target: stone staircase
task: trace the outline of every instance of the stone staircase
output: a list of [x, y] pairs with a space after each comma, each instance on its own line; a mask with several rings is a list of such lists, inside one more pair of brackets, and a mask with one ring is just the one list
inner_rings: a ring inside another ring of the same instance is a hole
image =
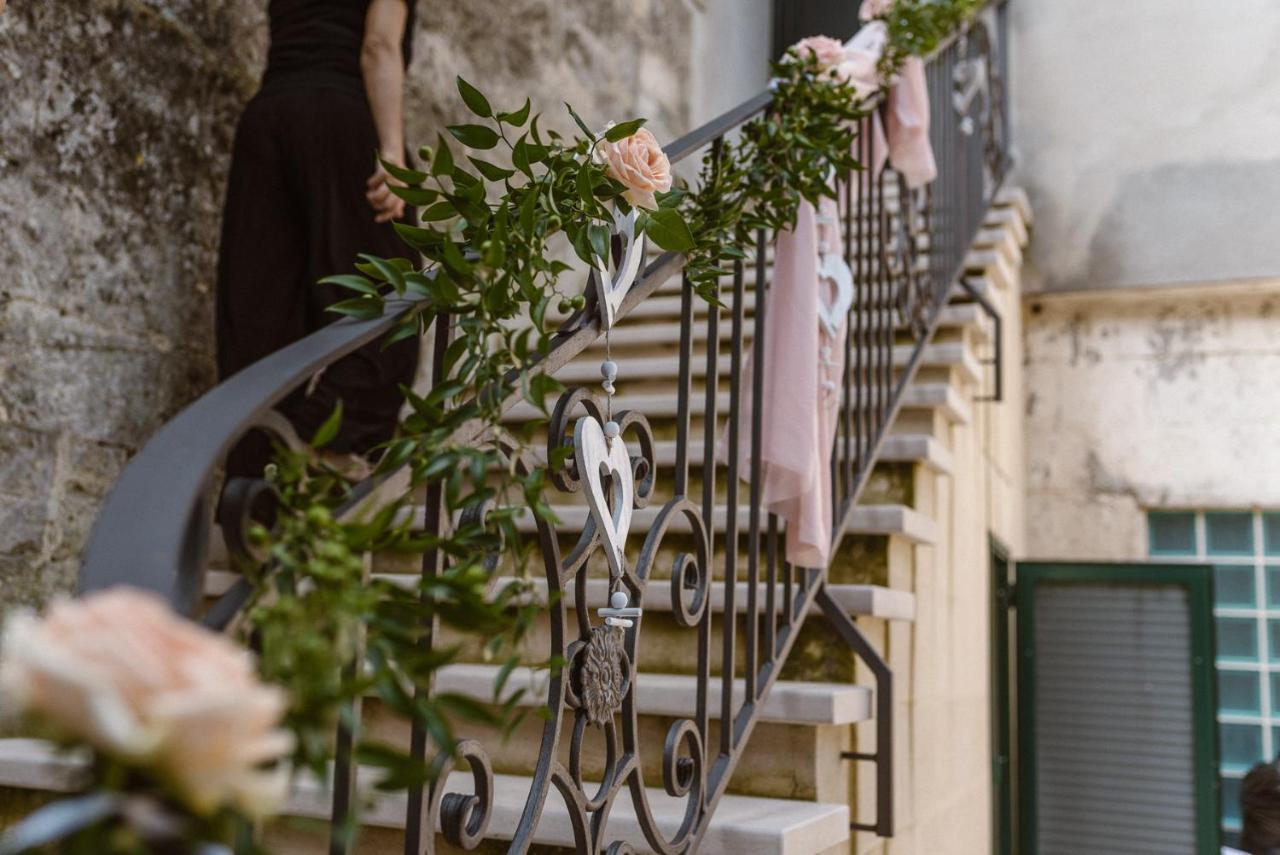
[[[761, 711], [761, 719], [702, 840], [701, 852], [794, 855], [874, 851], [884, 844], [872, 835], [850, 831], [850, 821], [868, 821], [875, 805], [874, 768], [841, 755], [875, 750], [873, 679], [818, 613], [803, 619], [798, 639]], [[976, 399], [991, 385], [982, 362], [992, 344], [991, 322], [958, 288], [925, 352], [855, 514], [853, 529], [830, 568], [828, 590], [895, 672], [895, 752], [901, 767], [911, 754], [910, 714], [917, 551], [939, 539], [938, 522], [918, 499], [936, 480], [957, 477], [951, 431], [972, 421]], [[674, 277], [610, 334], [611, 356], [620, 366], [616, 409], [636, 408], [654, 427], [657, 483], [651, 505], [634, 513], [628, 551], [633, 555], [672, 487], [680, 312], [679, 279]], [[696, 690], [696, 630], [682, 629], [672, 617], [669, 579], [651, 580], [640, 635], [636, 698], [645, 781], [662, 782], [662, 743], [673, 720], [693, 715]], [[488, 840], [479, 851], [501, 851], [518, 822], [538, 757], [543, 722], [532, 714], [508, 737], [472, 726], [460, 734], [483, 742], [496, 772]], [[1006, 190], [989, 213], [970, 257], [971, 277], [1004, 312], [1017, 312], [1017, 273], [1030, 219], [1024, 195]], [[271, 851], [318, 852], [326, 849], [331, 797], [323, 781], [299, 780], [284, 817], [266, 832]], [[59, 791], [74, 785], [76, 762], [30, 740], [0, 740], [0, 788]], [[359, 852], [403, 852], [404, 796], [369, 794]], [[469, 647], [460, 661], [441, 670], [436, 688], [490, 703], [498, 668]], [[553, 787], [534, 843], [552, 850], [574, 845], [568, 813]], [[407, 746], [408, 726], [371, 697], [363, 705], [364, 727], [376, 739]], [[623, 839], [648, 852], [629, 797], [623, 792], [609, 816], [609, 839]], [[571, 545], [586, 522], [587, 508], [573, 496], [553, 495], [562, 543]], [[598, 384], [603, 341], [556, 374], [567, 385]], [[518, 703], [530, 709], [543, 702], [547, 671], [528, 668], [511, 675], [503, 694], [530, 689]], [[648, 794], [661, 828], [670, 835], [684, 817], [684, 802], [651, 785]], [[724, 568], [727, 474], [716, 467], [715, 567]], [[598, 781], [604, 758], [603, 740], [589, 727], [581, 761], [585, 779]], [[411, 582], [416, 563], [397, 556], [374, 556], [373, 573]], [[714, 745], [719, 729], [719, 644], [712, 648], [709, 744]], [[735, 601], [740, 672], [748, 586], [740, 570]], [[584, 595], [592, 610], [606, 604], [606, 572], [595, 568]], [[526, 639], [530, 663], [549, 650], [545, 619]], [[690, 448], [690, 496], [701, 497], [701, 440]], [[215, 597], [234, 582], [234, 573], [216, 567], [207, 574], [206, 593]], [[718, 369], [721, 418], [728, 406], [729, 356], [722, 346]], [[695, 324], [695, 376], [705, 374], [705, 325]], [[892, 352], [896, 368], [906, 367], [913, 348], [904, 330]], [[710, 593], [715, 620], [723, 620], [725, 581], [714, 582]], [[691, 436], [702, 438], [700, 384], [694, 387]], [[899, 775], [896, 801], [910, 817], [910, 775]], [[472, 792], [471, 774], [454, 771], [448, 792]], [[746, 510], [739, 510], [738, 565], [745, 568]], [[520, 403], [508, 416], [514, 422], [530, 419], [536, 408]], [[673, 554], [682, 541], [677, 528], [662, 546]], [[545, 598], [545, 583], [531, 594]], [[754, 300], [743, 304], [749, 320]], [[441, 841], [437, 851], [454, 851]]]

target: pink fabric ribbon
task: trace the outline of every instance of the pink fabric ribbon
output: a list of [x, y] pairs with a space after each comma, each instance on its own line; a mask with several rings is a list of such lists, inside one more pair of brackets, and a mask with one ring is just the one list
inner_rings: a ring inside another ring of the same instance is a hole
[[[832, 251], [839, 251], [840, 234], [837, 201], [823, 198], [818, 212], [811, 203], [801, 202], [795, 227], [777, 234], [773, 275], [764, 327], [765, 357], [761, 366], [749, 362], [743, 378], [743, 409], [739, 427], [751, 424], [755, 402], [751, 399], [752, 371], [761, 370], [763, 402], [760, 457], [763, 505], [786, 522], [786, 560], [798, 567], [825, 567], [829, 563], [832, 535], [831, 457], [838, 424], [847, 322], [842, 322], [833, 341], [819, 322], [819, 301], [830, 300], [819, 274], [819, 246], [827, 240]], [[936, 165], [929, 137], [929, 98], [923, 62], [914, 57], [907, 59], [887, 94], [883, 122], [879, 111], [872, 117], [871, 168], [858, 183], [878, 175], [888, 161], [914, 189], [936, 178]], [[883, 23], [871, 22], [861, 41], [849, 46], [863, 67], [868, 59], [877, 59], [884, 42]], [[750, 479], [751, 440], [740, 445], [739, 474]], [[858, 65], [846, 68], [851, 75]]]
[[[846, 330], [843, 322], [834, 341], [819, 324], [819, 300], [828, 300], [818, 274], [819, 244], [825, 239], [833, 252], [839, 252], [838, 206], [835, 200], [823, 198], [820, 210], [829, 223], [820, 224], [813, 205], [802, 201], [794, 229], [778, 232], [773, 277], [763, 331], [766, 353], [762, 368], [749, 362], [743, 378], [744, 396], [740, 427], [752, 424], [752, 371], [762, 370], [763, 411], [760, 456], [763, 506], [786, 522], [785, 557], [797, 567], [825, 567], [829, 562], [832, 532], [830, 460], [838, 423]], [[749, 481], [752, 450], [750, 440], [740, 446], [739, 474]]]

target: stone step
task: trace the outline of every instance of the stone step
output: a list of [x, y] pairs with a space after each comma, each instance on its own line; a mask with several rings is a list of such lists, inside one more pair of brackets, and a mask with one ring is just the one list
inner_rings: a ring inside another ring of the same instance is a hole
[[[703, 851], [751, 853], [755, 855], [806, 855], [820, 853], [849, 840], [849, 811], [847, 806], [729, 794], [721, 798], [703, 841]], [[88, 761], [83, 755], [60, 753], [52, 743], [29, 739], [0, 739], [0, 786], [54, 792], [73, 792]], [[495, 774], [488, 837], [495, 840], [509, 839], [518, 824], [533, 783], [529, 777]], [[380, 774], [369, 767], [356, 771], [364, 802], [369, 805], [362, 817], [365, 826], [404, 829], [407, 799], [403, 793], [378, 793], [371, 788]], [[332, 795], [328, 784], [309, 775], [300, 775], [295, 781], [282, 815], [327, 821], [331, 814]], [[574, 840], [570, 816], [561, 798], [553, 791], [548, 797], [533, 842], [541, 845], [573, 848]], [[609, 838], [627, 840], [641, 852], [649, 852], [628, 793], [622, 792], [609, 815]], [[685, 800], [670, 797], [661, 788], [648, 788], [646, 795], [656, 820], [668, 834], [679, 825], [685, 812]], [[450, 773], [445, 792], [473, 793], [473, 776], [466, 771]]]
[[[964, 382], [975, 383], [981, 379], [981, 364], [964, 341], [926, 344], [922, 356], [921, 367], [956, 369]], [[619, 356], [613, 360], [618, 366], [618, 384], [621, 389], [628, 381], [676, 380], [679, 375], [679, 356]], [[554, 377], [565, 385], [595, 385], [601, 381], [598, 353], [592, 352], [589, 357], [578, 359], [557, 371]], [[915, 352], [914, 345], [894, 345], [892, 353], [894, 368], [904, 369]], [[706, 355], [698, 354], [691, 361], [691, 370], [694, 377], [706, 377]], [[716, 365], [718, 376], [723, 378], [731, 376], [732, 362], [727, 353], [722, 353]]]
[[[917, 463], [925, 466], [940, 474], [949, 474], [953, 467], [953, 457], [944, 444], [934, 437], [922, 434], [896, 434], [885, 437], [876, 461], [888, 463]], [[668, 468], [675, 465], [678, 443], [674, 440], [657, 440], [654, 445], [655, 462], [659, 467]], [[704, 459], [704, 443], [699, 439], [688, 442], [688, 454], [691, 467], [696, 468]], [[532, 454], [536, 460], [544, 462], [546, 456], [535, 449]]]
[[[679, 307], [677, 303], [673, 314], [667, 318], [668, 323], [632, 323], [632, 314], [610, 333], [610, 344], [614, 347], [677, 346], [680, 340]], [[989, 324], [979, 308], [971, 303], [953, 303], [943, 308], [939, 320], [939, 329], [975, 328], [980, 339], [985, 339], [989, 334]], [[694, 324], [693, 341], [705, 341], [707, 332], [705, 324]], [[719, 330], [719, 339], [725, 340], [731, 337], [731, 324], [721, 323]], [[869, 314], [860, 319], [853, 322], [866, 326], [873, 322]], [[602, 336], [590, 349], [603, 350], [605, 343]]]
[[[877, 585], [827, 584], [827, 593], [852, 617], [870, 617], [878, 619], [912, 621], [915, 616], [915, 597], [911, 592], [892, 589]], [[590, 578], [587, 583], [586, 605], [592, 609], [604, 606], [608, 603], [609, 581], [602, 578]], [[657, 596], [649, 596], [644, 606], [647, 612], [669, 612], [672, 606], [668, 583], [666, 579], [651, 583], [662, 587]], [[710, 593], [710, 606], [714, 614], [724, 613], [725, 582], [717, 581], [712, 583]], [[746, 614], [749, 583], [737, 582], [735, 589], [735, 614]], [[527, 581], [532, 588], [534, 598], [539, 602], [546, 602], [547, 583], [542, 578]], [[497, 577], [493, 583], [493, 590], [501, 590], [507, 585], [516, 581], [514, 577]], [[762, 614], [765, 607], [766, 587], [761, 583], [757, 588], [758, 603]], [[576, 584], [571, 580], [566, 588], [565, 597], [572, 600]], [[782, 611], [780, 592], [774, 609]]]
[[[857, 685], [778, 680], [760, 706], [761, 720], [796, 725], [842, 725], [871, 720], [873, 715], [872, 689]], [[694, 676], [642, 672], [637, 674], [635, 697], [637, 713], [642, 716], [691, 717], [696, 712], [697, 680]], [[483, 703], [495, 702], [494, 690], [500, 667], [482, 664], [455, 664], [442, 667], [435, 677], [435, 691], [460, 694]], [[526, 690], [517, 702], [521, 706], [538, 706], [545, 702], [548, 670], [520, 667], [512, 672], [498, 701], [505, 702], [521, 690]], [[708, 683], [708, 708], [713, 719], [720, 715], [722, 680], [714, 676]], [[742, 704], [745, 683], [740, 679], [735, 681], [733, 705], [736, 710]]]
[[[903, 393], [902, 410], [937, 410], [952, 424], [967, 424], [971, 417], [969, 405], [962, 394], [949, 383], [937, 381], [923, 381], [910, 384]], [[629, 393], [624, 392], [614, 398], [614, 411], [634, 410], [645, 415], [650, 420], [675, 417], [678, 413], [677, 395], [668, 392], [652, 393]], [[504, 420], [510, 422], [522, 422], [543, 418], [543, 412], [526, 400], [515, 404], [504, 416]], [[702, 416], [706, 396], [696, 389], [690, 400], [690, 415], [696, 417]], [[727, 414], [730, 402], [730, 393], [726, 391], [716, 395], [717, 412], [721, 417]]]
[[[932, 519], [913, 509], [902, 505], [863, 505], [855, 508], [850, 534], [866, 536], [896, 536], [918, 545], [930, 545], [936, 541], [936, 525]], [[568, 533], [580, 532], [585, 527], [589, 512], [587, 505], [552, 505], [559, 520], [557, 530]], [[630, 526], [631, 537], [648, 532], [661, 510], [661, 502], [657, 501], [649, 506], [633, 510]], [[713, 513], [713, 523], [717, 532], [724, 532], [728, 514], [726, 506], [717, 506]], [[737, 519], [740, 534], [746, 534], [750, 523], [750, 507], [738, 508]], [[536, 524], [531, 514], [526, 512], [517, 518], [517, 528], [524, 532], [536, 531]], [[677, 516], [672, 522], [668, 531], [675, 533], [689, 532], [689, 526], [683, 516]], [[414, 526], [420, 528], [425, 518], [425, 508], [418, 506], [412, 510]], [[784, 531], [785, 527], [780, 521], [779, 530]]]

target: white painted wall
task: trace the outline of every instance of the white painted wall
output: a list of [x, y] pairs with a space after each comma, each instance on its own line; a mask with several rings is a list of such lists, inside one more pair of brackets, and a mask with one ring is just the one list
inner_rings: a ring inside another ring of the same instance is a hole
[[1011, 96], [1019, 182], [1028, 190], [1038, 222], [1028, 270], [1028, 289], [1067, 289], [1214, 281], [1280, 275], [1280, 91], [1280, 2], [1267, 0], [1012, 0]]
[[1215, 283], [1204, 286], [1032, 296], [1025, 305], [1028, 558], [1138, 559], [1146, 556], [1145, 511], [1150, 508], [1280, 508], [1280, 356], [1280, 279], [1242, 283]]

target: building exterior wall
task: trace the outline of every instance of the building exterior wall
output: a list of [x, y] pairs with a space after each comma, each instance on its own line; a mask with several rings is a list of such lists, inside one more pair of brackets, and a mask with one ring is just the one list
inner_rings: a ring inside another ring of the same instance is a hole
[[1280, 508], [1280, 447], [1275, 426], [1280, 404], [1272, 379], [1280, 369], [1280, 280], [1142, 290], [1033, 296], [1026, 303], [1027, 557], [1120, 560], [1147, 557], [1145, 510], [1152, 508]]
[[1037, 213], [1037, 238], [1032, 246], [1027, 277], [1030, 291], [1204, 282], [1273, 276], [1280, 272], [1280, 244], [1268, 237], [1280, 231], [1280, 116], [1280, 77], [1274, 73], [1280, 42], [1280, 5], [1268, 0], [1239, 0], [1230, 4], [1205, 0], [1012, 0], [1011, 85], [1014, 136], [1020, 179]]
[[[247, 0], [56, 0], [43, 3], [12, 3], [0, 21], [0, 406], [0, 609], [70, 589], [95, 511], [128, 458], [156, 428], [214, 383], [212, 300], [225, 177], [236, 118], [255, 87], [266, 52], [265, 3]], [[437, 131], [464, 115], [453, 81], [459, 73], [490, 93], [495, 104], [515, 109], [528, 94], [548, 118], [543, 127], [573, 128], [561, 102], [570, 100], [591, 123], [645, 115], [662, 140], [690, 129], [692, 34], [703, 7], [684, 0], [572, 0], [478, 0], [465, 3], [420, 3], [406, 106], [410, 146], [433, 142]], [[756, 42], [736, 42], [720, 32], [741, 65]], [[727, 4], [712, 1], [724, 28], [733, 23]], [[716, 92], [732, 98], [727, 82]]]

